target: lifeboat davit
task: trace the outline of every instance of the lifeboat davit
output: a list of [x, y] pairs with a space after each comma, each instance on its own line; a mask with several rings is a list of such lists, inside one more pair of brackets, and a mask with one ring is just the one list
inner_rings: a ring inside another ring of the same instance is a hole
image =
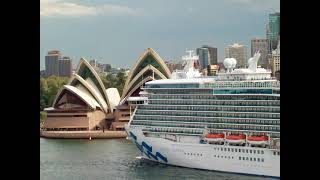
[[207, 134], [205, 137], [205, 138], [207, 141], [207, 142], [211, 143], [209, 142], [214, 143], [220, 143], [224, 142], [224, 139], [225, 135], [223, 134], [216, 133], [218, 134]]
[[268, 143], [269, 138], [266, 136], [250, 136], [247, 138], [247, 142], [250, 144], [255, 145], [267, 145]]
[[226, 138], [227, 142], [230, 144], [236, 144], [240, 145], [244, 144], [246, 140], [246, 136], [243, 134], [239, 134], [241, 135], [228, 135]]

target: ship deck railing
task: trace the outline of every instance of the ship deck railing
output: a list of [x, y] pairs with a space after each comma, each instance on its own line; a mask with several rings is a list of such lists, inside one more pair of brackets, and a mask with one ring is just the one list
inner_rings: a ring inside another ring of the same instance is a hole
[[[139, 126], [146, 127], [142, 129], [144, 130], [142, 131], [149, 131], [163, 133], [181, 133], [179, 132], [175, 132], [175, 130], [166, 131], [163, 129], [179, 129], [184, 133], [188, 133], [193, 134], [191, 133], [196, 132], [196, 134], [202, 134], [204, 129], [205, 128], [196, 128], [178, 127], [169, 127], [153, 126], [153, 127], [142, 125], [137, 125]], [[269, 131], [251, 130], [246, 130], [232, 129], [220, 128], [222, 129], [212, 128], [208, 128], [208, 130], [210, 133], [215, 132], [222, 132], [241, 133], [249, 133], [253, 134], [255, 133], [266, 134], [270, 134], [274, 135], [278, 134], [280, 135], [280, 132], [274, 131]], [[155, 128], [161, 128], [164, 130], [155, 130]], [[273, 136], [272, 138], [280, 138], [280, 136]]]

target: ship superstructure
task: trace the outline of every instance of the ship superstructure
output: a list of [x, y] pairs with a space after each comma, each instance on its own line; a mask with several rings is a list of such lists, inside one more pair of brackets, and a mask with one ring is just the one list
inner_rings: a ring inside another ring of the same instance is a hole
[[219, 73], [214, 77], [201, 77], [196, 68], [196, 56], [191, 53], [183, 58], [187, 61], [185, 71], [176, 72], [172, 79], [158, 80], [147, 82], [143, 88], [147, 100], [136, 108], [126, 129], [129, 137], [137, 146], [145, 158], [163, 163], [193, 168], [240, 173], [280, 177], [280, 82], [271, 76], [271, 71], [256, 66], [261, 54], [258, 52], [248, 60], [249, 68], [235, 69], [236, 60], [232, 58], [225, 59], [224, 65], [227, 69], [226, 73]]

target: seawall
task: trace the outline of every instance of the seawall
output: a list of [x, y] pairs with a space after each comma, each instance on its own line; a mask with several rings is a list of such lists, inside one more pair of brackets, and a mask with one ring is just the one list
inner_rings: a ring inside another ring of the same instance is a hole
[[127, 136], [126, 132], [124, 131], [81, 131], [40, 131], [40, 135], [41, 137], [50, 138], [72, 139], [89, 139], [90, 137], [93, 139], [101, 139], [120, 138], [126, 138]]

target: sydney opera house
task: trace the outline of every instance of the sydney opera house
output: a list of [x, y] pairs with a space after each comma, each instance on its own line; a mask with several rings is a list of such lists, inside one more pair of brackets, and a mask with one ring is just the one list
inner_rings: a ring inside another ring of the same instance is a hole
[[172, 74], [160, 56], [151, 48], [147, 48], [143, 54], [139, 58], [131, 69], [126, 81], [121, 98], [118, 91], [116, 88], [110, 88], [106, 89], [99, 76], [94, 69], [85, 59], [81, 58], [80, 62], [75, 72], [67, 85], [64, 85], [57, 95], [52, 107], [44, 109], [47, 113], [47, 117], [42, 128], [46, 133], [51, 132], [59, 132], [63, 133], [68, 132], [85, 132], [89, 131], [110, 132], [110, 131], [123, 133], [117, 136], [125, 136], [124, 125], [130, 120], [130, 111], [138, 104], [144, 101], [141, 88], [146, 82], [158, 79], [168, 79]]

